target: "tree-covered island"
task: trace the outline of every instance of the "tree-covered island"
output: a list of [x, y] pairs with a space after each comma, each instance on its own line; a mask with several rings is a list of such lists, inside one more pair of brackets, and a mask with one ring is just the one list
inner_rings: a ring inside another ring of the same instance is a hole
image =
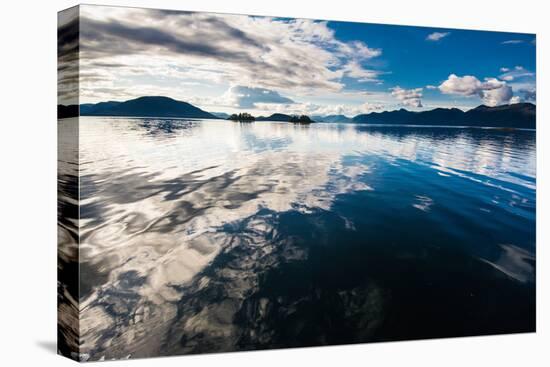
[[246, 122], [250, 122], [255, 121], [255, 117], [248, 113], [244, 112], [245, 113], [233, 114], [227, 119], [234, 121]]

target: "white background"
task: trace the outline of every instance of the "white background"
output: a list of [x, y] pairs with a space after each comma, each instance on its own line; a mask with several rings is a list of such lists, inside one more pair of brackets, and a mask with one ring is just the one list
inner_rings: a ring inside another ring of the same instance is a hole
[[[0, 224], [0, 365], [68, 365], [73, 362], [55, 355], [56, 323], [56, 18], [56, 12], [78, 3], [63, 0], [35, 2], [8, 0], [1, 4], [0, 85], [2, 116], [0, 120]], [[486, 366], [548, 366], [550, 362], [548, 279], [548, 240], [549, 236], [548, 165], [550, 130], [546, 125], [548, 121], [548, 56], [550, 21], [543, 1], [481, 1], [457, 0], [450, 2], [439, 0], [430, 1], [358, 0], [316, 1], [278, 0], [261, 2], [252, 0], [120, 1], [101, 0], [102, 4], [139, 6], [185, 10], [208, 11], [414, 25], [537, 33], [537, 118], [537, 149], [537, 279], [538, 297], [536, 334], [372, 344], [351, 346], [165, 358], [114, 363], [118, 366], [263, 366], [353, 365]]]

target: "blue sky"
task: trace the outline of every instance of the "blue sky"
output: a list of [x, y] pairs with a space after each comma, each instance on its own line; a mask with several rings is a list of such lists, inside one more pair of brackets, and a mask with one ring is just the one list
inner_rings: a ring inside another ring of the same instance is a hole
[[350, 116], [362, 113], [403, 108], [419, 110], [441, 107], [455, 107], [466, 109], [482, 104], [491, 106], [536, 100], [535, 35], [525, 34], [310, 20], [151, 10], [145, 9], [92, 6], [80, 6], [81, 30], [80, 77], [81, 103], [129, 99], [144, 95], [164, 95], [189, 102], [209, 111], [220, 112], [250, 112], [263, 115], [278, 112], [316, 114], [344, 114]]
[[[373, 60], [372, 66], [389, 71], [383, 78], [388, 85], [398, 84], [405, 88], [412, 88], [429, 85], [438, 85], [452, 73], [459, 75], [472, 75], [480, 79], [490, 76], [496, 77], [502, 74], [500, 68], [520, 66], [535, 73], [535, 54], [534, 35], [513, 33], [402, 26], [337, 22], [329, 22], [329, 27], [335, 30], [336, 37], [345, 40], [359, 39], [368, 43], [371, 47], [384, 49], [380, 60]], [[438, 40], [428, 40], [428, 36], [435, 33], [447, 34]]]

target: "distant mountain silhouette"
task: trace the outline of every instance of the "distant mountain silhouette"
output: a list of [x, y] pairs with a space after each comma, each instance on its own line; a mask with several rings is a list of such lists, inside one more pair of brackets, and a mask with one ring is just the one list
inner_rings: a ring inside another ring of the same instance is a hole
[[489, 127], [498, 127], [525, 128], [536, 129], [536, 106], [530, 103], [519, 103], [517, 104], [505, 105], [494, 107], [490, 107], [482, 105], [465, 112], [456, 108], [447, 109], [443, 108], [437, 108], [433, 110], [416, 112], [403, 109], [394, 111], [374, 112], [367, 114], [362, 114], [354, 117], [352, 121], [356, 123], [367, 124], [395, 124], [428, 125], [466, 126]]
[[209, 112], [212, 114], [217, 117], [221, 119], [228, 119], [230, 116], [230, 114], [222, 112]]
[[344, 115], [330, 115], [322, 116], [314, 115], [316, 116], [312, 116], [312, 117], [315, 121], [322, 122], [334, 123], [343, 122], [352, 122], [352, 118], [348, 117]]
[[289, 122], [292, 116], [290, 115], [279, 113], [275, 113], [267, 117], [263, 116], [260, 116], [256, 118], [256, 121], [274, 121]]
[[197, 118], [218, 119], [218, 117], [186, 102], [178, 101], [168, 97], [156, 96], [145, 96], [123, 102], [103, 102], [96, 104], [85, 104], [81, 105], [80, 116], [116, 116], [139, 117], [168, 117]]
[[109, 101], [105, 102], [101, 102], [96, 104], [81, 104], [80, 107], [80, 114], [83, 115], [88, 115], [94, 112], [95, 111], [99, 111], [107, 109], [114, 107], [118, 105], [123, 102], [115, 101]]

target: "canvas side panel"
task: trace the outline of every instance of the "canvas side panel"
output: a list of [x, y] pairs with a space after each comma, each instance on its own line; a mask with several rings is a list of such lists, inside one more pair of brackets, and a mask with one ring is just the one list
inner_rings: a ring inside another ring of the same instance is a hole
[[58, 291], [58, 353], [72, 359], [79, 360], [79, 232], [78, 228], [79, 212], [79, 166], [78, 162], [79, 152], [79, 123], [78, 119], [79, 105], [78, 90], [79, 72], [79, 7], [74, 7], [58, 13], [58, 119], [57, 123], [58, 131], [58, 266], [58, 279], [57, 283]]

